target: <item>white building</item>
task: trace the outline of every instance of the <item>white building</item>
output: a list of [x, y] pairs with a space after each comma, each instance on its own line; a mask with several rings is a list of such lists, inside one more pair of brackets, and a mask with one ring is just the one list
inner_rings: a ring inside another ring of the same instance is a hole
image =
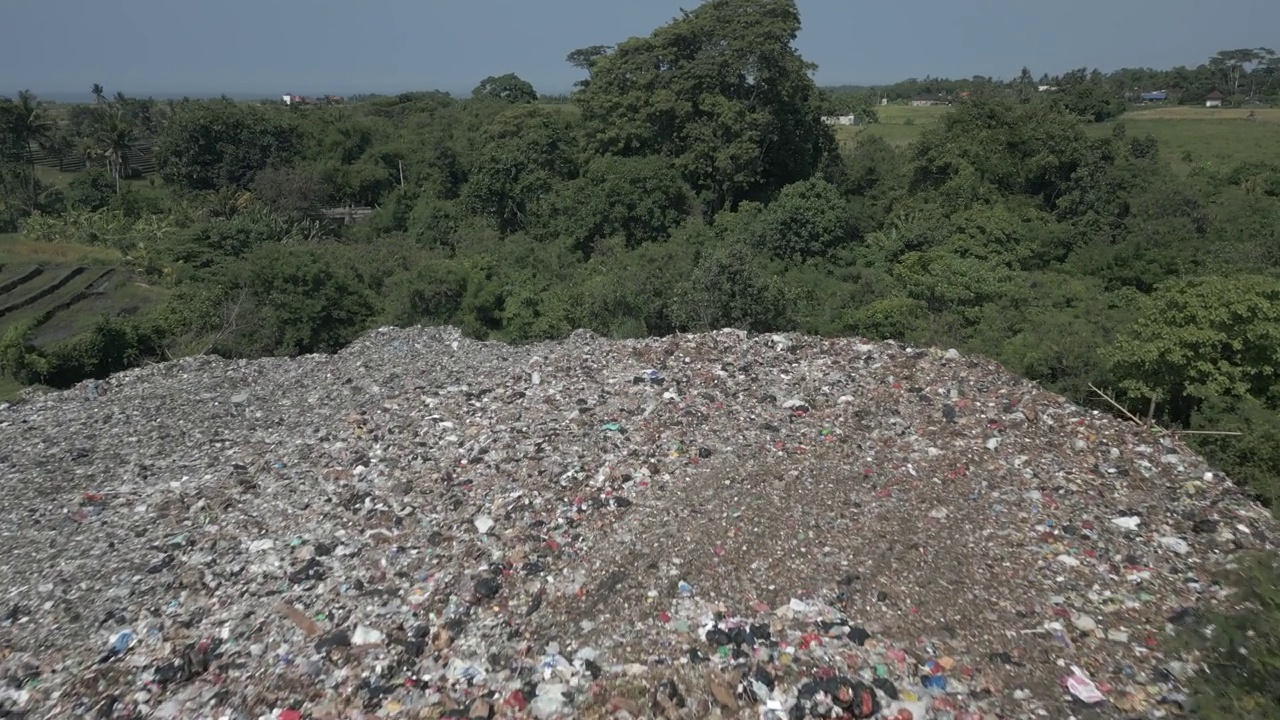
[[822, 118], [823, 122], [830, 125], [837, 125], [852, 126], [861, 124], [860, 123], [857, 115], [844, 115], [840, 116], [826, 116]]

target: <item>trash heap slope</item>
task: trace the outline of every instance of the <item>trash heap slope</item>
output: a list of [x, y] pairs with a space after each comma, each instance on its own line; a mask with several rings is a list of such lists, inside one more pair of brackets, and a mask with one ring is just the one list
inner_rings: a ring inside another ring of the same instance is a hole
[[1174, 650], [1174, 638], [1200, 612], [1232, 602], [1210, 574], [1242, 549], [1274, 546], [1271, 517], [1174, 439], [1157, 437], [1017, 379], [989, 360], [886, 343], [721, 332], [617, 343], [580, 331], [564, 342], [517, 347], [466, 340], [453, 328], [376, 330], [337, 355], [248, 361], [196, 358], [135, 370], [0, 410], [0, 589], [0, 710], [45, 716], [148, 717], [775, 717], [1138, 717], [1181, 710], [1192, 661]]

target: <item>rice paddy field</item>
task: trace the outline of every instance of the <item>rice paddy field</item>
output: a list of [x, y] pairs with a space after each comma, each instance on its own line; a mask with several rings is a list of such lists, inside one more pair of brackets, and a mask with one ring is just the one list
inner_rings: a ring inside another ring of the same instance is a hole
[[[38, 347], [69, 340], [89, 329], [104, 315], [116, 317], [135, 314], [153, 306], [163, 297], [163, 290], [142, 285], [135, 281], [119, 254], [109, 249], [63, 243], [42, 243], [25, 240], [20, 234], [0, 234], [0, 335], [19, 322], [30, 321], [35, 325], [34, 342]], [[10, 399], [21, 388], [13, 382], [0, 378], [0, 400]]]

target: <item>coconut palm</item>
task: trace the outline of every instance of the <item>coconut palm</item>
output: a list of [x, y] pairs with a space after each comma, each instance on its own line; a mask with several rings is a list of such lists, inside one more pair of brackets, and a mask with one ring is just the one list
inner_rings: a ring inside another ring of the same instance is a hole
[[29, 173], [31, 202], [34, 208], [37, 200], [37, 187], [35, 175], [35, 148], [50, 151], [58, 151], [56, 125], [48, 115], [43, 105], [33, 93], [28, 90], [19, 92], [16, 100], [11, 107], [12, 123], [10, 130], [19, 147], [23, 149]]
[[84, 162], [86, 169], [96, 167], [103, 161], [102, 154], [92, 138], [85, 137], [81, 137], [76, 142], [72, 149], [73, 157]]
[[137, 139], [134, 124], [122, 108], [113, 105], [105, 107], [98, 115], [90, 138], [92, 145], [107, 162], [109, 169], [116, 181], [116, 189], [119, 194], [121, 179], [129, 174], [129, 155], [133, 150]]
[[105, 102], [105, 91], [102, 85], [94, 82], [90, 91], [95, 99], [95, 104], [101, 104]]

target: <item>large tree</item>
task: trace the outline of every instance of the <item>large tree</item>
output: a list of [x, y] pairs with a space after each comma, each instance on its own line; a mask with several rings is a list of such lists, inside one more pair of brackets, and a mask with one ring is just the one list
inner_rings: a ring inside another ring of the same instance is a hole
[[[612, 48], [604, 45], [595, 45], [571, 51], [566, 57], [566, 61], [573, 66], [589, 73], [594, 65], [599, 59], [608, 55]], [[585, 79], [574, 82], [574, 86], [580, 89], [584, 88], [589, 84], [589, 80]]]
[[573, 178], [578, 173], [573, 153], [573, 133], [563, 114], [542, 107], [525, 105], [511, 108], [493, 120], [480, 135], [483, 143], [472, 165], [468, 180], [461, 192], [462, 205], [472, 214], [486, 219], [500, 232], [509, 233], [528, 228], [533, 216], [546, 212], [545, 204], [559, 183]]
[[795, 0], [709, 0], [644, 37], [629, 39], [607, 54], [590, 53], [590, 83], [574, 96], [582, 111], [588, 148], [597, 154], [668, 156], [701, 198], [708, 213], [735, 206], [741, 200], [767, 197], [787, 184], [813, 176], [825, 154], [834, 148], [834, 135], [820, 119], [821, 97], [810, 75], [815, 66], [804, 61], [793, 45], [801, 24]]
[[499, 76], [490, 76], [481, 81], [473, 90], [472, 95], [476, 98], [491, 98], [498, 99], [513, 103], [534, 103], [537, 99], [537, 93], [531, 84], [513, 73], [509, 73]]
[[238, 105], [226, 100], [203, 102], [185, 101], [175, 106], [172, 119], [164, 126], [155, 141], [155, 154], [160, 175], [165, 181], [193, 190], [210, 190], [231, 186], [246, 189], [256, 173], [276, 161], [287, 162], [296, 152], [300, 142], [300, 131], [284, 112], [263, 106]]
[[[1240, 93], [1241, 85], [1249, 76], [1251, 71], [1277, 55], [1271, 48], [1260, 48], [1244, 48], [1220, 51], [1208, 61], [1209, 67], [1223, 84], [1223, 90], [1235, 95]], [[1253, 88], [1249, 87], [1251, 96]]]

